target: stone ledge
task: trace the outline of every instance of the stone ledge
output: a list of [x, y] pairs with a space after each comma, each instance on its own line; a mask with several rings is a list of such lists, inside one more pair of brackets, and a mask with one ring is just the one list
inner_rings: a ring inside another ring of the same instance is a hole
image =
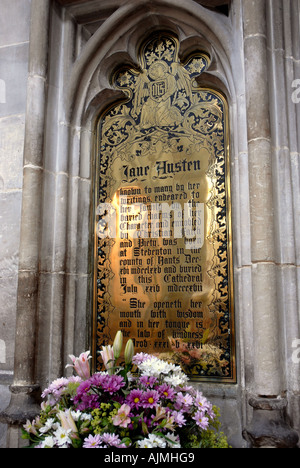
[[257, 398], [253, 397], [248, 400], [250, 401], [249, 402], [250, 406], [257, 410], [272, 411], [277, 410], [281, 411], [286, 409], [288, 404], [286, 399], [280, 398]]

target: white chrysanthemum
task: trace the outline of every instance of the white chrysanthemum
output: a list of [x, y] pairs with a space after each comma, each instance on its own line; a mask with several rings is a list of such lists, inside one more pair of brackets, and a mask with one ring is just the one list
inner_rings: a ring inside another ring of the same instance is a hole
[[92, 419], [92, 415], [87, 413], [82, 413], [82, 412], [78, 410], [76, 411], [71, 411], [71, 415], [74, 421], [74, 422], [78, 422], [79, 420], [84, 421], [90, 420]]
[[149, 448], [154, 448], [149, 439], [144, 439], [140, 441], [138, 441], [138, 448], [144, 448], [142, 449]]
[[78, 411], [71, 411], [71, 415], [74, 421], [74, 422], [78, 422], [81, 417], [82, 419], [82, 417], [84, 413], [80, 412], [82, 411], [76, 410]]
[[181, 372], [181, 371], [180, 367], [173, 364], [170, 364], [157, 358], [152, 356], [152, 357], [148, 359], [143, 362], [138, 366], [143, 375], [158, 377], [162, 374], [167, 375], [168, 375], [173, 372], [178, 373], [176, 372]]
[[165, 448], [168, 446], [167, 445], [166, 441], [162, 438], [154, 434], [150, 434], [148, 438], [149, 439], [142, 439], [144, 440], [138, 442], [138, 447], [141, 448]]
[[72, 443], [71, 439], [69, 437], [72, 431], [70, 430], [66, 430], [61, 427], [60, 427], [55, 431], [54, 435], [56, 442], [56, 444], [60, 447], [62, 447]]
[[52, 449], [54, 447], [55, 443], [55, 441], [53, 437], [49, 436], [47, 437], [46, 437], [44, 441], [42, 443], [41, 448], [45, 448]]
[[153, 448], [166, 448], [167, 445], [166, 440], [154, 434], [150, 434], [149, 437], [149, 439], [151, 443]]
[[167, 440], [168, 446], [169, 447], [174, 449], [177, 448], [181, 448], [180, 440], [179, 437], [172, 433], [168, 433], [167, 435], [166, 433], [166, 438], [170, 440]]
[[39, 431], [41, 434], [45, 434], [51, 430], [52, 428], [53, 430], [53, 426], [55, 422], [55, 420], [51, 418], [47, 420], [44, 426], [39, 429]]
[[166, 376], [164, 380], [165, 382], [166, 383], [174, 387], [176, 387], [182, 385], [183, 385], [189, 380], [187, 376], [181, 372], [178, 372], [170, 376]]

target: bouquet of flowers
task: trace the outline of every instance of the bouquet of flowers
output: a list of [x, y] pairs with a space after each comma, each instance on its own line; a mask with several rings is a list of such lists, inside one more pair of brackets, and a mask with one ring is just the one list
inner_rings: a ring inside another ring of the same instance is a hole
[[132, 340], [128, 341], [125, 351], [125, 364], [121, 367], [116, 367], [116, 363], [121, 354], [123, 343], [123, 335], [118, 331], [113, 347], [109, 346], [103, 347], [101, 355], [107, 371], [90, 375], [89, 352], [83, 353], [79, 358], [71, 357], [77, 376], [55, 380], [41, 395], [45, 400], [41, 406], [41, 413], [33, 422], [27, 421], [23, 431], [23, 437], [29, 439], [33, 448], [117, 448], [121, 449], [132, 448], [208, 448], [213, 447], [228, 448], [226, 437], [219, 433], [218, 410], [198, 391], [188, 384], [188, 379], [179, 366], [161, 360], [154, 356], [143, 353], [135, 355]]

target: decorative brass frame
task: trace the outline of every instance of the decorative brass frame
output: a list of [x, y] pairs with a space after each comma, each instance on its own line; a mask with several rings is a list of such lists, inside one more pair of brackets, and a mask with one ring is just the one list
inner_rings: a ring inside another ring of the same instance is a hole
[[[192, 92], [211, 94], [221, 101], [223, 106], [224, 144], [224, 157], [225, 185], [224, 189], [226, 206], [226, 220], [227, 260], [228, 302], [228, 340], [230, 352], [228, 370], [230, 367], [230, 375], [223, 376], [211, 375], [199, 375], [189, 374], [193, 380], [223, 383], [236, 383], [236, 360], [235, 337], [234, 302], [233, 267], [231, 214], [231, 200], [229, 134], [229, 111], [227, 101], [224, 94], [212, 88], [203, 88], [197, 85]], [[125, 69], [115, 72], [112, 78], [112, 82], [117, 89], [122, 89], [126, 96], [123, 100], [115, 103], [102, 113], [97, 122], [97, 136], [95, 144], [95, 158], [96, 164], [94, 185], [95, 189], [94, 206], [94, 220], [96, 215], [96, 211], [99, 201], [99, 179], [101, 146], [103, 146], [103, 141], [101, 142], [101, 134], [105, 120], [111, 112], [117, 111], [120, 107], [132, 102], [132, 90], [127, 86], [132, 79], [137, 85], [137, 77], [141, 76], [141, 70]], [[99, 352], [99, 342], [97, 345], [97, 330], [99, 326], [97, 306], [98, 280], [98, 239], [96, 231], [98, 223], [94, 222], [94, 261], [93, 324], [92, 348], [95, 358]], [[153, 59], [156, 66], [151, 69], [154, 83], [161, 82], [163, 94], [168, 87], [172, 89], [172, 73], [163, 66], [162, 61]], [[142, 45], [139, 52], [140, 62], [145, 68], [146, 60], [143, 53], [150, 44], [163, 38], [169, 37], [171, 41], [174, 41], [177, 55], [179, 50], [179, 41], [170, 33], [160, 33], [150, 39]], [[180, 75], [179, 66], [183, 68], [188, 66], [194, 59], [200, 57], [207, 61], [203, 69], [209, 67], [210, 60], [207, 54], [200, 52], [186, 58], [183, 63], [175, 62], [173, 75], [179, 76], [178, 81], [185, 78]], [[143, 82], [138, 83], [139, 90], [148, 87], [147, 91], [149, 95], [149, 79], [144, 75]], [[142, 96], [139, 102], [135, 102], [136, 108], [135, 113], [139, 104], [142, 108], [151, 98]], [[145, 122], [146, 125], [155, 124], [155, 112], [150, 116], [150, 122]], [[113, 336], [105, 336], [102, 344], [106, 344], [113, 339]], [[160, 106], [156, 104], [154, 95], [151, 102], [158, 110]], [[165, 75], [169, 75], [170, 83], [164, 83]], [[162, 107], [162, 116], [168, 115]], [[200, 70], [194, 76], [196, 77], [204, 70]], [[165, 108], [170, 111], [170, 103]], [[182, 103], [185, 97], [182, 92]], [[169, 117], [171, 122], [174, 117]], [[158, 120], [156, 124], [161, 125]], [[127, 157], [125, 152], [123, 158]]]

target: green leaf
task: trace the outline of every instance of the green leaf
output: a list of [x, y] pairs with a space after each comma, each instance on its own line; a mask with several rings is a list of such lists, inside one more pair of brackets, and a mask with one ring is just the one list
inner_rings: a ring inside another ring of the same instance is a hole
[[142, 431], [144, 435], [148, 435], [149, 433], [148, 428], [145, 422], [143, 420], [142, 422]]
[[21, 438], [24, 440], [29, 440], [31, 439], [30, 434], [28, 434], [22, 427], [21, 430], [22, 434]]
[[121, 443], [126, 445], [126, 447], [127, 447], [131, 446], [132, 442], [132, 440], [128, 437], [124, 437], [121, 442], [123, 442]]

